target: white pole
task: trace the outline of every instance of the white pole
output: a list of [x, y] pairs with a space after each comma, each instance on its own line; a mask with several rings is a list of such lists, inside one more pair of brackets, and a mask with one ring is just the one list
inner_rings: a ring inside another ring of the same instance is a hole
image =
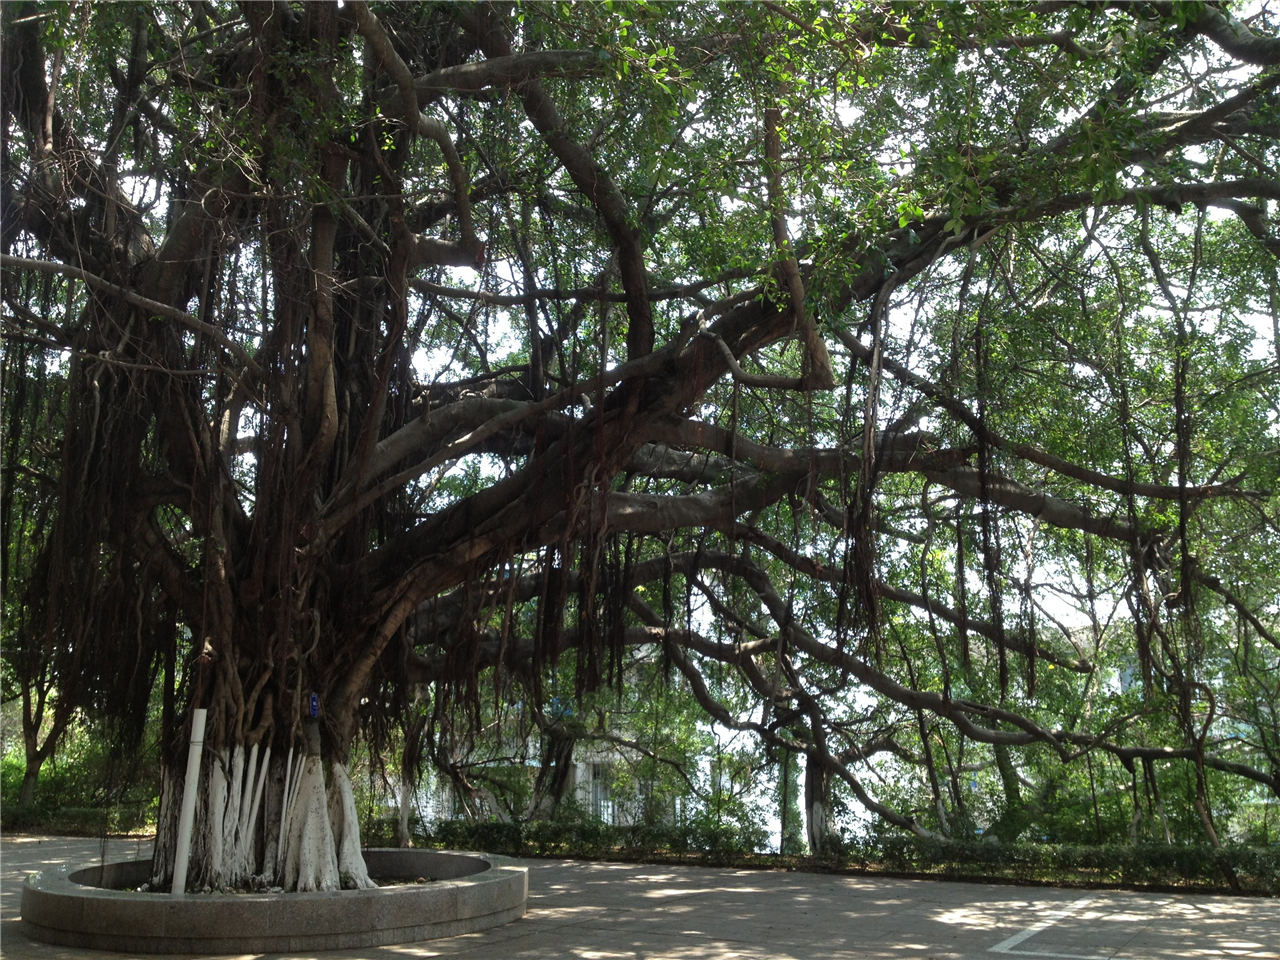
[[191, 737], [183, 792], [171, 893], [175, 895], [185, 894], [185, 890], [194, 820], [195, 803], [198, 787], [207, 713], [207, 709], [197, 708], [193, 713]]

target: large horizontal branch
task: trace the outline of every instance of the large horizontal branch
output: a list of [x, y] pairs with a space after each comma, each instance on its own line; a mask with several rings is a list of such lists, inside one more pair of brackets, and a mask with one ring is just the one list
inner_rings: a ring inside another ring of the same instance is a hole
[[[1243, 62], [1260, 66], [1270, 66], [1280, 63], [1280, 39], [1257, 33], [1219, 7], [1205, 3], [1195, 20], [1187, 25], [1190, 30], [1207, 38], [1229, 55]], [[1053, 46], [1078, 57], [1092, 59], [1107, 55], [1108, 48], [1081, 44], [1078, 33], [1065, 30], [1054, 30], [1038, 33], [1012, 34], [990, 41], [948, 37], [948, 42], [956, 44], [960, 49], [974, 49], [987, 47], [1019, 49]], [[914, 22], [905, 26], [892, 23], [877, 24], [851, 33], [850, 38], [865, 44], [928, 47], [938, 42], [938, 31], [926, 22]], [[1159, 0], [1146, 4], [1117, 4], [1144, 18], [1154, 12], [1171, 21], [1177, 20], [1178, 12], [1173, 2]], [[1062, 3], [1061, 8], [1079, 9], [1077, 3]], [[769, 8], [782, 12], [778, 5], [768, 3]]]
[[[1205, 3], [1193, 24], [1193, 28], [1235, 59], [1261, 66], [1272, 66], [1280, 63], [1280, 39], [1255, 33], [1246, 25], [1215, 5]], [[1157, 2], [1150, 5], [1165, 16], [1174, 17], [1177, 13], [1174, 2]]]
[[[1184, 490], [1175, 485], [1158, 484], [1115, 477], [1068, 461], [1034, 445], [1014, 442], [986, 426], [968, 406], [945, 390], [887, 355], [881, 354], [881, 366], [904, 385], [918, 392], [939, 408], [952, 415], [970, 429], [974, 436], [993, 446], [1006, 450], [1019, 459], [1042, 466], [1087, 485], [1125, 495], [1177, 501], [1185, 494], [1193, 499], [1212, 497], [1249, 495], [1250, 491], [1244, 491], [1230, 483], [1189, 486]], [[861, 361], [868, 364], [871, 359], [871, 348], [863, 344], [851, 331], [839, 329], [835, 332], [842, 343]]]
[[[442, 437], [466, 424], [470, 424], [468, 446], [473, 447], [483, 439], [535, 416], [543, 416], [568, 406], [584, 395], [657, 372], [670, 361], [674, 344], [661, 353], [617, 366], [600, 376], [584, 379], [541, 401], [533, 402], [470, 397], [440, 408], [430, 409], [377, 444], [366, 470], [367, 476], [377, 476], [416, 452], [429, 448]], [[794, 467], [800, 461], [793, 459], [789, 462]]]
[[[880, 580], [875, 582], [874, 589], [880, 596], [930, 613], [956, 626], [993, 641], [1002, 641], [1007, 649], [1079, 673], [1091, 673], [1095, 667], [1088, 661], [1077, 657], [1062, 656], [1017, 631], [998, 631], [992, 623], [974, 617], [964, 616], [937, 600], [900, 588]], [[836, 586], [850, 585], [847, 572], [801, 554], [771, 535], [745, 524], [739, 524], [734, 530], [735, 537], [761, 547], [797, 572], [814, 581]], [[707, 551], [701, 555], [700, 563], [706, 567], [720, 569], [745, 577], [760, 590], [765, 572], [744, 559]], [[699, 555], [689, 553], [689, 562]]]
[[[682, 496], [674, 495], [607, 493], [607, 523], [610, 529], [652, 534], [674, 529], [699, 527], [731, 531], [740, 515], [764, 508], [790, 494], [803, 495], [812, 478], [820, 473], [812, 460], [806, 460], [802, 451], [789, 458], [789, 469], [771, 472], [767, 479], [748, 478], [743, 482], [700, 494]], [[951, 452], [945, 451], [925, 455], [909, 449], [897, 457], [892, 450], [882, 463], [886, 470], [897, 471], [947, 466]], [[838, 454], [838, 459], [851, 464], [855, 475], [860, 461], [850, 454]]]
[[[1060, 739], [1086, 749], [1102, 749], [1129, 765], [1135, 760], [1179, 760], [1196, 762], [1198, 751], [1193, 747], [1128, 746], [1116, 744], [1108, 740], [1092, 737], [1087, 734], [1061, 731], [1058, 735]], [[1210, 753], [1204, 753], [1203, 765], [1268, 786], [1276, 796], [1280, 798], [1280, 774], [1270, 774], [1257, 768]]]
[[[401, 592], [402, 600], [378, 630], [384, 643], [420, 602], [439, 590], [450, 589], [459, 581], [466, 564], [499, 542], [545, 542], [539, 538], [565, 523], [563, 516], [551, 523], [565, 501], [565, 465], [556, 459], [575, 449], [583, 459], [599, 458], [621, 469], [659, 423], [673, 421], [723, 375], [726, 367], [717, 351], [690, 329], [654, 352], [577, 383], [523, 410], [502, 415], [517, 421], [633, 379], [648, 378], [640, 411], [621, 416], [618, 392], [608, 393], [575, 428], [575, 433], [560, 440], [514, 474], [432, 516], [358, 560], [353, 575], [372, 577], [382, 588]], [[787, 316], [756, 297], [717, 316], [712, 328], [727, 342], [764, 344], [785, 336]], [[514, 423], [503, 423], [481, 427], [486, 437]], [[604, 443], [597, 430], [597, 417], [604, 417]], [[481, 438], [468, 436], [466, 443], [473, 446]], [[462, 442], [449, 455], [462, 455]]]
[[[323, 519], [312, 548], [318, 550], [363, 509], [428, 472], [448, 462], [477, 451], [484, 442], [539, 415], [543, 415], [566, 404], [567, 398], [560, 394], [535, 403], [492, 400], [479, 401], [493, 409], [502, 408], [502, 412], [488, 416], [474, 403], [470, 409], [460, 410], [453, 436], [445, 443], [443, 435], [435, 434], [429, 414], [412, 422], [378, 446], [389, 445], [382, 455], [376, 457], [374, 465], [383, 469], [402, 456], [401, 450], [414, 441], [433, 443], [433, 449], [425, 458], [365, 490], [349, 485], [341, 487], [329, 498], [321, 512]], [[471, 412], [484, 419], [467, 429], [465, 414]]]
[[959, 466], [943, 471], [923, 471], [927, 478], [951, 489], [965, 497], [980, 499], [984, 497], [992, 503], [1033, 517], [1051, 525], [1067, 529], [1076, 529], [1102, 537], [1132, 544], [1140, 534], [1128, 521], [1112, 517], [1100, 517], [1075, 504], [1034, 489], [1012, 479], [994, 474], [987, 477], [985, 484], [979, 469], [969, 466]]
[[[961, 699], [948, 699], [934, 692], [915, 690], [898, 683], [868, 663], [848, 653], [822, 643], [798, 627], [792, 632], [801, 649], [823, 662], [848, 668], [858, 679], [895, 702], [917, 709], [924, 709], [950, 720], [969, 737], [982, 742], [1015, 746], [1042, 743], [1052, 747], [1066, 763], [1079, 755], [1066, 752], [1065, 744], [1070, 743], [1088, 749], [1102, 749], [1124, 760], [1138, 758], [1195, 760], [1195, 748], [1122, 746], [1098, 736], [1072, 731], [1047, 729], [1011, 710]], [[1251, 766], [1211, 755], [1204, 755], [1204, 765], [1267, 785], [1280, 797], [1280, 776], [1269, 774]], [[1014, 730], [1001, 730], [973, 722], [971, 715], [1013, 726]]]
[[1208, 108], [1181, 118], [1164, 130], [1165, 141], [1160, 145], [1165, 149], [1178, 144], [1190, 142], [1191, 138], [1202, 132], [1209, 131], [1230, 118], [1247, 118], [1254, 102], [1280, 85], [1280, 75], [1273, 74], [1259, 79], [1234, 95]]
[[1265, 249], [1275, 257], [1280, 258], [1280, 236], [1268, 229], [1269, 223], [1265, 208], [1239, 200], [1219, 199], [1212, 204], [1218, 208], [1229, 210], [1237, 216], [1251, 235], [1260, 242]]
[[[767, 447], [741, 438], [720, 427], [698, 421], [687, 421], [677, 426], [661, 426], [652, 432], [665, 443], [706, 448], [772, 472], [856, 475], [860, 459], [846, 450], [789, 450]], [[993, 503], [1033, 516], [1054, 526], [1082, 531], [1131, 543], [1135, 535], [1127, 521], [1096, 516], [1079, 506], [1002, 476], [988, 477], [985, 494]], [[956, 452], [934, 449], [930, 434], [889, 434], [880, 436], [880, 469], [890, 472], [918, 469], [931, 480], [967, 497], [978, 498], [984, 495], [980, 474], [975, 468], [961, 464], [938, 469], [929, 467]]]
[[[526, 294], [498, 294], [482, 290], [473, 290], [443, 285], [420, 279], [410, 280], [410, 285], [420, 293], [458, 299], [472, 300], [494, 306], [524, 307], [531, 297], [537, 300], [556, 301], [581, 301], [625, 303], [627, 294], [611, 292], [598, 286], [571, 289], [537, 288]], [[695, 297], [703, 291], [719, 284], [745, 279], [755, 275], [754, 271], [742, 270], [725, 271], [713, 278], [684, 285], [650, 290], [647, 295], [652, 302]]]
[[[1280, 199], [1280, 181], [1264, 177], [1247, 177], [1222, 181], [1149, 185], [1132, 188], [1105, 200], [1098, 200], [1092, 192], [1078, 191], [1028, 203], [1018, 203], [1016, 197], [999, 207], [967, 220], [957, 229], [947, 229], [951, 222], [950, 213], [931, 213], [921, 222], [876, 233], [851, 235], [841, 247], [849, 262], [857, 265], [841, 286], [833, 308], [838, 313], [856, 301], [865, 301], [877, 295], [890, 276], [899, 285], [933, 266], [945, 253], [980, 243], [1001, 228], [1045, 219], [1095, 206], [1139, 207], [1145, 204], [1178, 208], [1183, 205], [1232, 207], [1242, 199], [1253, 198]], [[834, 333], [857, 353], [856, 337], [834, 325]], [[1265, 229], [1265, 218], [1260, 218], [1250, 230]]]
[[[770, 745], [787, 747], [794, 750], [796, 746], [762, 724], [737, 719], [711, 692], [701, 673], [688, 657], [676, 638], [681, 631], [662, 630], [663, 648], [669, 659], [685, 677], [699, 705], [719, 723], [732, 729], [747, 730], [754, 732]], [[845, 781], [861, 804], [888, 822], [922, 837], [932, 837], [933, 833], [912, 818], [904, 816], [871, 797], [851, 770], [828, 751], [820, 748], [817, 743], [803, 745], [805, 752], [812, 754]]]
[[608, 66], [608, 56], [601, 51], [589, 50], [552, 50], [493, 56], [483, 61], [442, 68], [416, 79], [413, 84], [421, 100], [429, 100], [448, 92], [477, 92], [488, 88], [516, 86], [538, 78], [594, 76], [603, 73]]
[[[782, 448], [759, 443], [726, 428], [700, 420], [687, 419], [675, 424], [668, 422], [658, 423], [647, 433], [652, 439], [678, 448], [707, 450], [771, 473], [810, 473], [825, 475], [856, 475], [862, 459], [848, 449], [812, 447]], [[877, 434], [877, 446], [887, 470], [903, 471], [930, 462], [939, 454], [936, 438], [925, 432]]]
[[[876, 17], [873, 25], [849, 24], [845, 32], [846, 39], [837, 44], [856, 61], [862, 59], [864, 49], [897, 47], [934, 49], [942, 39], [938, 30], [925, 20], [913, 20], [908, 26]], [[945, 42], [959, 49], [971, 50], [992, 48], [1020, 50], [1051, 46], [1083, 59], [1092, 59], [1105, 55], [1105, 48], [1088, 46], [1079, 42], [1077, 33], [1066, 30], [1055, 30], [1037, 33], [1011, 34], [989, 40], [946, 34]], [[826, 32], [818, 31], [781, 3], [764, 0], [763, 5], [802, 29], [833, 43]]]
[[246, 370], [260, 378], [264, 375], [264, 371], [243, 347], [233, 341], [219, 328], [175, 307], [146, 297], [72, 265], [0, 254], [0, 266], [59, 274], [79, 279], [91, 286], [109, 293], [151, 313], [175, 319], [192, 329], [209, 336], [244, 364]]
[[[1177, 209], [1184, 205], [1230, 208], [1244, 198], [1280, 199], [1280, 181], [1264, 177], [1245, 177], [1223, 181], [1146, 185], [1126, 190], [1103, 201], [1090, 192], [1078, 191], [1028, 203], [1009, 202], [963, 222], [958, 229], [947, 229], [951, 221], [950, 213], [931, 213], [921, 222], [871, 235], [852, 235], [843, 244], [844, 253], [857, 267], [842, 285], [835, 307], [838, 312], [853, 302], [867, 300], [877, 295], [888, 277], [901, 284], [934, 265], [945, 253], [981, 243], [1003, 227], [1033, 222], [1096, 206], [1137, 207], [1152, 205]], [[861, 356], [868, 351], [854, 346], [858, 340], [837, 325], [833, 331], [844, 343]]]
[[[687, 396], [699, 395], [722, 370], [708, 355], [685, 352], [679, 339], [654, 352], [574, 384], [545, 399], [504, 414], [436, 453], [432, 463], [459, 456], [487, 437], [542, 412], [562, 407], [585, 395], [608, 390], [620, 383], [646, 378], [665, 387], [650, 394], [650, 405], [642, 417], [621, 418], [609, 393], [593, 407], [591, 415], [576, 423], [574, 431], [549, 446], [520, 470], [433, 515], [361, 558], [346, 575], [363, 578], [374, 593], [387, 589], [400, 598], [394, 606], [383, 596], [383, 608], [392, 610], [378, 628], [379, 639], [370, 650], [373, 656], [421, 601], [462, 581], [469, 563], [501, 543], [527, 543], [540, 537], [566, 502], [568, 477], [563, 459], [572, 450], [582, 463], [593, 457], [615, 458], [618, 470], [645, 441], [644, 421], [664, 417], [672, 406], [687, 406]], [[758, 316], [759, 306], [751, 306], [742, 314], [720, 318], [727, 330]], [[603, 444], [596, 425], [604, 417]], [[430, 467], [428, 463], [416, 471], [417, 476]]]
[[1004, 207], [992, 211], [982, 219], [991, 226], [1029, 221], [1095, 206], [1136, 207], [1145, 204], [1177, 208], [1182, 205], [1213, 206], [1215, 202], [1246, 198], [1263, 198], [1280, 201], [1280, 182], [1264, 177], [1246, 177], [1221, 181], [1142, 186], [1128, 189], [1114, 197], [1100, 201], [1094, 194], [1081, 191], [1066, 194], [1024, 207]]
[[410, 269], [416, 269], [425, 265], [479, 268], [483, 263], [483, 245], [473, 237], [470, 243], [464, 241], [454, 242], [417, 234], [414, 238], [413, 255]]
[[433, 452], [450, 437], [474, 431], [497, 419], [526, 409], [527, 405], [514, 400], [493, 399], [481, 397], [467, 397], [457, 402], [427, 411], [378, 443], [371, 454], [366, 471], [366, 476], [377, 477], [410, 456]]
[[652, 479], [673, 480], [692, 485], [720, 486], [727, 482], [744, 483], [753, 477], [753, 472], [738, 467], [730, 460], [698, 452], [690, 452], [674, 448], [664, 443], [649, 443], [636, 451], [626, 465], [626, 472]]
[[730, 530], [739, 514], [765, 508], [795, 491], [804, 476], [795, 474], [774, 477], [768, 480], [689, 496], [666, 496], [620, 493], [607, 494], [607, 524], [610, 529], [653, 534], [681, 528], [694, 528]]

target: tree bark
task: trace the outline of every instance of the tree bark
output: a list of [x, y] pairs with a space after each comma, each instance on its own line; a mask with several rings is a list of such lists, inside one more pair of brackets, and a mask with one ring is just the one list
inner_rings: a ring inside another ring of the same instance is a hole
[[27, 810], [34, 806], [40, 770], [44, 759], [38, 757], [34, 759], [28, 758], [22, 781], [17, 807], [21, 810]]
[[823, 760], [813, 754], [806, 754], [805, 797], [806, 833], [810, 855], [822, 857], [831, 852], [830, 848], [833, 832], [830, 817], [830, 805], [831, 783]]

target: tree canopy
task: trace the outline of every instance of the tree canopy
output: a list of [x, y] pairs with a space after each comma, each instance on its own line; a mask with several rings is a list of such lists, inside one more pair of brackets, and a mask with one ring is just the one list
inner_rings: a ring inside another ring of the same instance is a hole
[[[137, 730], [158, 682], [170, 750], [180, 749], [183, 709], [207, 705], [213, 750], [301, 750], [310, 694], [318, 697], [323, 755], [344, 763], [355, 740], [408, 722], [416, 688], [431, 690], [431, 738], [478, 720], [485, 697], [519, 701], [543, 732], [558, 729], [547, 686], [558, 671], [582, 698], [653, 666], [719, 727], [747, 731], [765, 748], [807, 758], [809, 815], [845, 794], [890, 824], [928, 836], [965, 822], [965, 764], [991, 764], [1005, 787], [999, 830], [1010, 835], [1072, 775], [1109, 756], [1133, 775], [1133, 806], [1166, 767], [1189, 771], [1189, 804], [1215, 846], [1214, 784], [1280, 794], [1280, 499], [1280, 305], [1277, 301], [1280, 26], [1267, 6], [1248, 16], [1216, 3], [342, 3], [4, 4], [3, 150], [4, 540], [7, 677], [49, 702], [95, 710]], [[221, 796], [252, 791], [254, 759]], [[232, 874], [209, 842], [205, 877]]]

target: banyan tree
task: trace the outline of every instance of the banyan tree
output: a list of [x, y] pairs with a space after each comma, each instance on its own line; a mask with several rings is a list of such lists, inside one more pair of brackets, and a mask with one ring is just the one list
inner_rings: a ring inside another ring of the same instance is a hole
[[[1247, 20], [1222, 3], [538, 3], [192, 2], [158, 4], [3, 4], [3, 292], [7, 655], [67, 706], [99, 711], [136, 736], [153, 693], [162, 704], [164, 777], [154, 879], [170, 878], [192, 711], [208, 710], [189, 888], [267, 882], [298, 890], [367, 884], [347, 767], [354, 744], [429, 689], [460, 716], [515, 677], [536, 693], [549, 665], [572, 662], [580, 691], [608, 686], [636, 650], [657, 658], [714, 721], [805, 760], [809, 843], [821, 848], [832, 790], [915, 834], [945, 833], [965, 798], [956, 749], [991, 754], [1014, 797], [1023, 755], [1075, 769], [1109, 758], [1140, 778], [1177, 764], [1208, 839], [1217, 844], [1212, 795], [1222, 777], [1280, 797], [1277, 478], [1280, 417], [1276, 204], [1280, 201], [1280, 25], [1266, 6]], [[924, 777], [933, 805], [907, 809], [866, 772], [883, 755]]]

